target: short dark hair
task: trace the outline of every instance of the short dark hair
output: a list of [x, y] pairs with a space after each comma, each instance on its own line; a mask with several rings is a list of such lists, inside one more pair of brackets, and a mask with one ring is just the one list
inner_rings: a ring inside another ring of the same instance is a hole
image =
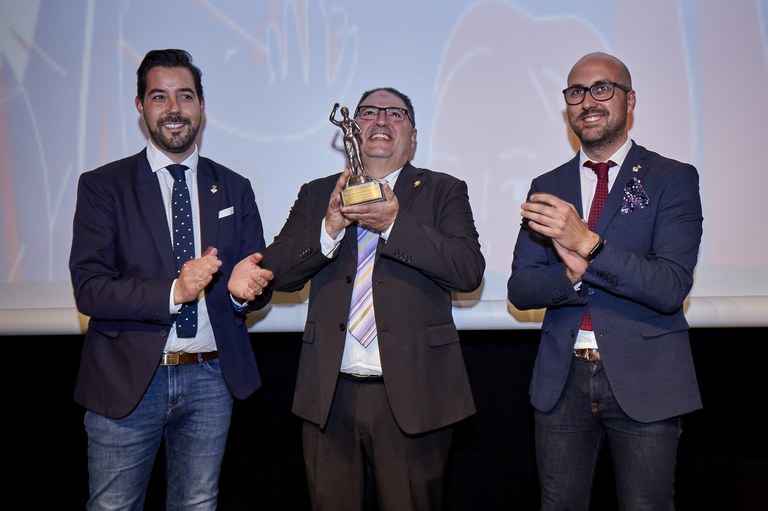
[[203, 99], [203, 88], [201, 79], [202, 73], [200, 69], [192, 64], [192, 57], [187, 51], [179, 49], [166, 49], [164, 50], [151, 50], [145, 56], [137, 70], [137, 96], [143, 100], [147, 87], [147, 75], [152, 68], [160, 66], [171, 68], [181, 67], [189, 69], [194, 79], [196, 92], [199, 98]]
[[413, 127], [415, 127], [415, 115], [413, 105], [411, 100], [409, 97], [393, 87], [379, 87], [367, 91], [363, 93], [357, 105], [355, 113], [356, 115], [357, 110], [370, 95], [379, 91], [384, 91], [395, 95], [401, 99], [405, 104], [409, 114]]

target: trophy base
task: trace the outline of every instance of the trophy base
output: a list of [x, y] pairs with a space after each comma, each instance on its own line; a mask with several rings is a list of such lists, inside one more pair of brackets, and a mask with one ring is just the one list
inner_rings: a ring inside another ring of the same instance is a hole
[[356, 205], [386, 200], [382, 184], [372, 180], [357, 184], [349, 184], [341, 193], [342, 205], [347, 206]]

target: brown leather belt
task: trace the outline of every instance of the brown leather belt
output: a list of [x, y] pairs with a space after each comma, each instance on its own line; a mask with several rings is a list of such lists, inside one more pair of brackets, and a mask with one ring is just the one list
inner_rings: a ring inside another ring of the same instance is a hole
[[585, 360], [592, 361], [597, 361], [601, 360], [600, 354], [598, 349], [588, 349], [574, 349], [573, 352], [574, 357]]
[[178, 352], [163, 352], [160, 364], [162, 366], [173, 366], [181, 364], [197, 363], [199, 359], [206, 361], [212, 360], [218, 358], [218, 351], [213, 351], [209, 352], [194, 353]]

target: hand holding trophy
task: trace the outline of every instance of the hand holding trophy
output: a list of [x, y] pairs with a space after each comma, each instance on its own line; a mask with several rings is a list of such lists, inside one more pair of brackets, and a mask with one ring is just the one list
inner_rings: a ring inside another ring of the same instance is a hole
[[373, 179], [365, 173], [361, 152], [359, 137], [361, 133], [361, 129], [357, 122], [349, 117], [349, 111], [347, 107], [341, 107], [342, 120], [336, 120], [336, 113], [339, 108], [339, 103], [335, 103], [330, 116], [330, 121], [342, 130], [345, 151], [352, 174], [348, 180], [346, 187], [342, 192], [342, 202], [344, 206], [355, 205], [378, 201], [386, 200], [382, 185]]

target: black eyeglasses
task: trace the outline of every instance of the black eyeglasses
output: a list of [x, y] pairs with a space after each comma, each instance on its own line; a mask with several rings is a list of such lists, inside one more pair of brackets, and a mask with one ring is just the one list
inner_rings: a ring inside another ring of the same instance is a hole
[[631, 91], [629, 87], [613, 82], [598, 82], [589, 87], [577, 86], [567, 88], [562, 91], [564, 95], [566, 103], [570, 105], [576, 105], [580, 104], [585, 100], [587, 90], [596, 101], [606, 101], [612, 99], [617, 88], [627, 93]]
[[387, 120], [393, 122], [403, 122], [406, 118], [410, 119], [410, 116], [407, 110], [399, 107], [380, 107], [369, 105], [361, 105], [356, 109], [355, 117], [367, 121], [375, 121], [378, 117], [380, 111], [384, 111]]

